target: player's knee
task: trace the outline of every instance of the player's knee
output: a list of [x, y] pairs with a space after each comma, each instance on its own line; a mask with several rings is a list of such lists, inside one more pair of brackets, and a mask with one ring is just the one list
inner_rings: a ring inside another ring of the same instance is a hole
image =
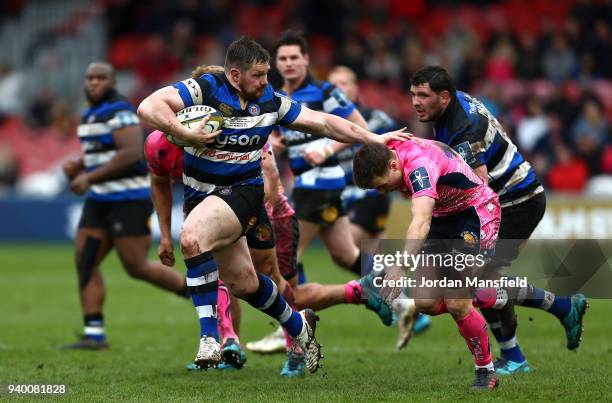
[[472, 304], [471, 300], [465, 299], [445, 299], [445, 303], [447, 310], [451, 315], [460, 317], [464, 316], [468, 314]]
[[129, 276], [134, 279], [141, 280], [147, 280], [147, 270], [145, 262], [124, 262], [124, 266]]
[[434, 299], [415, 299], [415, 305], [418, 311], [421, 312], [431, 315], [435, 315], [439, 313], [437, 313], [437, 308], [439, 304], [439, 301]]
[[273, 252], [269, 253], [260, 253], [254, 261], [255, 270], [260, 273], [270, 276], [274, 271], [274, 267], [276, 256]]
[[184, 227], [181, 231], [180, 237], [180, 241], [182, 254], [186, 257], [190, 257], [198, 255], [203, 250], [211, 250], [205, 246], [200, 244], [197, 231], [195, 229], [188, 227]]

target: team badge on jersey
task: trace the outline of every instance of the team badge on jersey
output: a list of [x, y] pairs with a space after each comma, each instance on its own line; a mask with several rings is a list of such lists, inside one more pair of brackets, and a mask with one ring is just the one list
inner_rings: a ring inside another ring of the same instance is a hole
[[235, 110], [232, 106], [228, 105], [225, 103], [220, 103], [218, 107], [222, 114], [226, 116], [231, 116], [234, 114]]
[[456, 146], [455, 145], [455, 149], [463, 159], [466, 163], [471, 164], [475, 162], [475, 161], [471, 148], [470, 144], [468, 141], [464, 141], [466, 142], [461, 143]]
[[428, 189], [432, 187], [429, 178], [427, 171], [424, 167], [419, 167], [410, 173], [409, 177], [413, 188], [413, 192], [415, 193], [425, 189]]
[[266, 241], [271, 239], [272, 235], [272, 229], [266, 225], [261, 225], [257, 226], [256, 237], [259, 241]]
[[248, 107], [248, 111], [252, 116], [256, 116], [260, 114], [260, 107], [256, 104], [252, 104]]

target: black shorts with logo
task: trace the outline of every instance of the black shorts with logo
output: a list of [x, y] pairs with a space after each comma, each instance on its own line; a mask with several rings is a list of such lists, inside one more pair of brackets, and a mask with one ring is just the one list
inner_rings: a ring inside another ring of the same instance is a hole
[[338, 219], [346, 214], [341, 198], [343, 189], [333, 190], [320, 190], [316, 189], [294, 188], [292, 196], [295, 206], [296, 215], [301, 220], [321, 225], [327, 227], [333, 225]]
[[81, 228], [99, 228], [107, 230], [111, 237], [150, 235], [150, 218], [154, 208], [150, 199], [117, 201], [104, 201], [92, 199], [86, 199], [82, 212], [78, 227]]
[[354, 201], [347, 206], [347, 212], [351, 222], [361, 227], [367, 232], [371, 234], [376, 234], [385, 230], [388, 215], [390, 210], [391, 198], [389, 193], [368, 196]]
[[264, 207], [261, 214], [257, 218], [256, 224], [245, 233], [247, 243], [249, 248], [258, 249], [270, 249], [275, 247], [275, 237], [272, 224]]
[[187, 217], [193, 209], [205, 198], [209, 196], [217, 196], [227, 203], [238, 219], [241, 225], [244, 234], [250, 229], [257, 226], [258, 222], [267, 216], [264, 206], [264, 189], [263, 185], [227, 186], [217, 186], [214, 191], [202, 197], [185, 199], [183, 207], [184, 217]]

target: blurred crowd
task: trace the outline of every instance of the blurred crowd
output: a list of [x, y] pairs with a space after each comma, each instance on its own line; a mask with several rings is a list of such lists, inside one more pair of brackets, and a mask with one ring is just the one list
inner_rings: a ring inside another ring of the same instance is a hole
[[[447, 68], [456, 81], [458, 88], [480, 98], [497, 117], [526, 157], [532, 162], [548, 189], [561, 192], [598, 193], [612, 186], [604, 186], [612, 173], [612, 151], [609, 126], [612, 119], [612, 2], [600, 0], [508, 0], [498, 1], [390, 0], [207, 0], [152, 0], [145, 2], [122, 0], [102, 0], [107, 26], [108, 58], [122, 74], [123, 91], [136, 103], [155, 89], [186, 77], [199, 64], [222, 64], [225, 46], [241, 35], [253, 36], [270, 50], [281, 32], [288, 28], [302, 30], [309, 40], [312, 72], [317, 78], [325, 78], [328, 71], [337, 64], [349, 66], [357, 73], [360, 83], [362, 104], [382, 109], [419, 136], [430, 136], [431, 128], [417, 122], [407, 94], [411, 74], [424, 65], [438, 64]], [[58, 160], [78, 151], [75, 129], [82, 102], [70, 102], [48, 93], [42, 93], [25, 105], [18, 106], [20, 73], [4, 66], [0, 71], [0, 182], [11, 188], [33, 174], [56, 169]], [[273, 72], [271, 79], [274, 83], [279, 77]]]

